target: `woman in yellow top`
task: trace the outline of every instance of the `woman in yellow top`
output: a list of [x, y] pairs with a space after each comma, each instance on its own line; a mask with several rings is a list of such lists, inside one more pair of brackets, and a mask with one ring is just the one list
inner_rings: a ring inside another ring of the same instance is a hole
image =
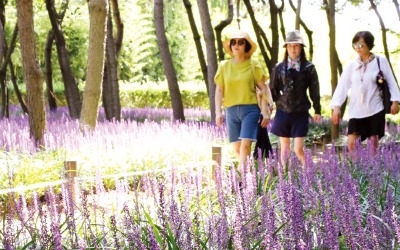
[[[239, 166], [241, 167], [246, 164], [251, 151], [252, 142], [257, 141], [258, 125], [260, 114], [260, 110], [257, 101], [255, 85], [257, 85], [264, 97], [268, 97], [268, 90], [265, 84], [265, 77], [264, 72], [259, 62], [250, 58], [258, 46], [251, 39], [247, 32], [239, 30], [233, 33], [228, 40], [224, 41], [224, 49], [232, 58], [221, 62], [219, 66], [214, 79], [216, 86], [215, 98], [216, 112], [216, 124], [221, 127], [224, 121], [222, 111], [222, 106], [226, 107], [226, 121], [228, 132], [229, 142], [232, 143], [234, 151], [239, 160]], [[261, 110], [262, 118], [260, 122], [261, 127], [265, 128], [269, 124], [270, 113], [267, 105], [261, 105], [263, 110]], [[262, 100], [268, 102], [267, 98]]]

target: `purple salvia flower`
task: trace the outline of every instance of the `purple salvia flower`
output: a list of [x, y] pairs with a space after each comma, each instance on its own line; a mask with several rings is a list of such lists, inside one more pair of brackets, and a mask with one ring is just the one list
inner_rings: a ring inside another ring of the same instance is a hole
[[[225, 188], [223, 182], [223, 175], [221, 170], [222, 168], [221, 166], [217, 166], [215, 169], [215, 177], [217, 196], [220, 207], [220, 211], [221, 215], [220, 222], [217, 227], [218, 235], [217, 240], [218, 238], [218, 246], [223, 247], [223, 248], [227, 247], [229, 239], [229, 235], [227, 234], [228, 230], [227, 213], [226, 209], [226, 205], [224, 196], [224, 192]], [[199, 203], [199, 207], [200, 209], [200, 205]], [[211, 210], [211, 214], [213, 214], [212, 212]]]
[[[5, 224], [6, 222], [3, 241], [4, 247], [7, 250], [12, 250], [16, 249], [15, 243], [16, 237], [15, 233], [14, 228], [16, 225], [12, 222], [14, 222], [13, 217], [14, 219], [14, 207], [12, 206], [13, 202], [7, 202], [6, 219]], [[14, 196], [14, 193], [10, 193], [6, 198], [7, 199], [12, 199], [10, 198]]]
[[124, 221], [123, 225], [124, 225], [126, 231], [127, 239], [126, 238], [129, 247], [132, 248], [139, 250], [145, 250], [147, 249], [145, 245], [142, 242], [140, 233], [139, 228], [135, 225], [133, 216], [131, 216], [127, 203], [126, 205], [125, 203], [123, 211], [124, 217]]
[[118, 226], [117, 225], [116, 219], [114, 215], [110, 216], [110, 228], [114, 241], [114, 246], [116, 249], [120, 249], [121, 247], [120, 242], [119, 244], [119, 239], [117, 231]]
[[[47, 212], [48, 211], [43, 209], [43, 205], [39, 200], [39, 202], [36, 201], [36, 203], [38, 203], [37, 207], [38, 209], [39, 219], [41, 227], [38, 234], [39, 234], [39, 241], [42, 247], [42, 248], [46, 248], [49, 242], [48, 242], [50, 237], [48, 233], [47, 213]], [[39, 199], [37, 196], [36, 200], [38, 200]]]
[[74, 204], [72, 197], [72, 193], [69, 185], [67, 184], [63, 184], [62, 187], [62, 192], [63, 196], [64, 206], [66, 217], [67, 229], [69, 233], [69, 241], [71, 248], [76, 248], [77, 246], [77, 241], [78, 237], [76, 233], [75, 217], [75, 213]]
[[356, 249], [357, 243], [355, 234], [356, 230], [353, 223], [354, 219], [353, 210], [350, 201], [352, 199], [351, 194], [351, 190], [349, 190], [349, 184], [350, 180], [349, 179], [349, 175], [342, 174], [344, 175], [342, 175], [343, 181], [342, 179], [344, 189], [342, 190], [341, 191], [341, 195], [340, 200], [341, 204], [340, 209], [342, 213], [340, 217], [339, 215], [338, 217], [341, 221], [340, 223], [343, 229], [342, 234], [343, 234], [350, 249]]
[[52, 239], [52, 244], [55, 250], [61, 250], [63, 249], [62, 244], [62, 238], [61, 233], [59, 229], [59, 225], [57, 224], [53, 224], [51, 225]]
[[391, 210], [392, 218], [392, 224], [394, 225], [394, 229], [397, 242], [397, 245], [400, 245], [400, 224], [398, 215], [395, 213], [395, 209], [397, 209], [393, 206]]
[[348, 184], [349, 184], [348, 188], [350, 196], [350, 200], [352, 203], [351, 210], [356, 222], [355, 229], [354, 233], [356, 233], [358, 241], [358, 244], [362, 245], [360, 246], [364, 248], [366, 236], [365, 238], [364, 233], [362, 226], [362, 217], [361, 212], [362, 214], [360, 203], [360, 194], [358, 190], [357, 186], [353, 181], [349, 180]]
[[191, 204], [189, 202], [185, 201], [185, 198], [182, 194], [180, 197], [181, 211], [183, 231], [183, 235], [184, 239], [183, 238], [184, 243], [184, 247], [187, 249], [191, 249], [192, 247], [192, 241], [193, 243], [191, 228], [192, 228], [191, 217], [189, 209], [187, 205], [187, 204]]
[[155, 236], [153, 232], [150, 228], [147, 228], [147, 232], [149, 239], [148, 238], [149, 242], [149, 246], [148, 249], [155, 250], [161, 250], [161, 249], [157, 243], [157, 242], [155, 238]]
[[277, 229], [275, 222], [276, 222], [276, 218], [274, 202], [272, 199], [270, 194], [267, 195], [263, 195], [262, 198], [262, 204], [260, 217], [261, 221], [261, 225], [264, 231], [263, 244], [262, 242], [263, 249], [281, 249], [279, 248], [275, 248], [276, 245], [278, 241], [277, 237], [274, 234]]
[[240, 213], [236, 212], [234, 216], [233, 227], [233, 241], [234, 249], [241, 250], [245, 249], [243, 243], [243, 237], [242, 232], [243, 234], [242, 227], [242, 219]]
[[57, 206], [57, 202], [52, 188], [49, 188], [46, 193], [46, 200], [47, 208], [49, 212], [50, 216], [50, 228], [52, 236], [52, 246], [53, 244], [55, 250], [62, 250], [62, 238], [60, 230], [60, 226], [59, 215], [58, 217], [59, 212]]
[[318, 187], [318, 196], [321, 204], [322, 222], [323, 227], [322, 230], [321, 236], [323, 245], [321, 245], [321, 247], [325, 247], [328, 249], [338, 249], [339, 247], [338, 234], [338, 230], [335, 224], [333, 219], [332, 208], [328, 205], [328, 201], [325, 198], [323, 194], [323, 190], [322, 186], [321, 181], [317, 181]]
[[82, 192], [81, 193], [81, 205], [83, 221], [82, 226], [83, 227], [86, 229], [83, 231], [88, 233], [85, 238], [88, 239], [89, 242], [88, 243], [93, 247], [98, 250], [98, 246], [96, 238], [93, 233], [91, 220], [90, 217], [90, 213], [88, 207], [89, 207], [88, 202], [88, 192], [84, 191]]
[[[167, 215], [166, 210], [165, 191], [165, 187], [163, 183], [161, 182], [158, 183], [159, 199], [158, 216], [161, 220], [162, 225], [162, 229], [160, 230], [165, 230], [167, 227]], [[166, 234], [166, 232], [165, 231], [161, 232]]]
[[380, 250], [381, 247], [380, 246], [377, 234], [376, 233], [375, 228], [374, 217], [370, 214], [368, 214], [367, 217], [368, 226], [369, 232], [371, 235], [370, 240], [371, 242], [372, 243], [367, 245], [368, 249], [375, 250]]

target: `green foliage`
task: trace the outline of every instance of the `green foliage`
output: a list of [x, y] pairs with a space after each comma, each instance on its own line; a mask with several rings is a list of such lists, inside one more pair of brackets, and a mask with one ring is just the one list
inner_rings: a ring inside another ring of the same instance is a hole
[[121, 66], [120, 71], [121, 79], [131, 81], [143, 83], [149, 81], [156, 82], [163, 81], [165, 78], [163, 71], [161, 60], [158, 50], [153, 19], [152, 15], [149, 13], [139, 13], [133, 18], [133, 22], [137, 24], [140, 29], [140, 35], [132, 36], [132, 40], [127, 40], [127, 43], [124, 44], [125, 46], [121, 52]]

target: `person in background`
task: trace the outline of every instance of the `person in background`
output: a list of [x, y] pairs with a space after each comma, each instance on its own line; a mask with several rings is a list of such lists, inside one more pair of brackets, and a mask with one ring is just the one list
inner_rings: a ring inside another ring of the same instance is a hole
[[305, 137], [308, 132], [311, 103], [307, 94], [307, 89], [312, 102], [315, 113], [314, 117], [314, 121], [319, 122], [321, 119], [321, 114], [320, 93], [318, 76], [315, 67], [311, 62], [307, 60], [304, 49], [305, 46], [300, 31], [296, 30], [287, 33], [284, 45], [285, 51], [283, 61], [279, 63], [274, 67], [270, 81], [270, 88], [274, 102], [276, 103], [276, 113], [272, 125], [271, 132], [279, 137], [281, 164], [285, 166], [290, 155], [291, 147], [291, 138], [294, 138], [294, 151], [303, 167], [305, 163], [304, 146], [305, 148]]
[[[264, 128], [268, 125], [270, 117], [270, 112], [266, 105], [262, 105], [262, 110], [259, 108], [256, 95], [256, 84], [263, 95], [263, 100], [266, 101], [267, 91], [264, 72], [259, 61], [251, 58], [252, 54], [256, 51], [257, 45], [253, 42], [248, 33], [242, 30], [237, 30], [223, 43], [224, 49], [232, 58], [220, 62], [214, 79], [216, 86], [215, 96], [216, 116], [216, 124], [221, 127], [224, 122], [222, 107], [226, 108], [226, 122], [229, 140], [233, 147], [235, 154], [238, 158], [240, 167], [246, 164], [251, 152], [252, 142], [256, 141], [257, 137], [259, 124]], [[262, 119], [260, 121], [260, 111], [262, 115]]]
[[[330, 106], [333, 110], [332, 115], [332, 123], [338, 125], [341, 117], [341, 112], [340, 108], [346, 99], [349, 91], [351, 89], [350, 100], [348, 103], [348, 135], [347, 140], [349, 152], [354, 152], [356, 142], [360, 137], [362, 142], [368, 138], [372, 143], [374, 151], [376, 152], [379, 139], [384, 136], [385, 128], [385, 114], [382, 100], [376, 80], [379, 70], [377, 60], [378, 55], [371, 52], [374, 45], [374, 36], [368, 31], [359, 31], [354, 36], [352, 40], [352, 45], [357, 54], [356, 59], [347, 64], [341, 75], [337, 86], [331, 99]], [[391, 114], [397, 114], [399, 111], [400, 92], [387, 59], [383, 56], [379, 55], [380, 67], [387, 81], [391, 95], [391, 101], [393, 101], [391, 108]]]

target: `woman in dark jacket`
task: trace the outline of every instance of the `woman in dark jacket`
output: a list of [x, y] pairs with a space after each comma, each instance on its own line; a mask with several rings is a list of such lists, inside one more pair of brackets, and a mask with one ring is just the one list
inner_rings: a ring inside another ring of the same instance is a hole
[[[287, 34], [284, 46], [286, 49], [283, 61], [276, 65], [271, 75], [270, 84], [271, 93], [277, 109], [273, 122], [271, 132], [279, 137], [281, 161], [282, 165], [285, 166], [290, 155], [290, 138], [294, 138], [294, 151], [302, 165], [305, 165], [304, 148], [305, 137], [308, 133], [309, 121], [309, 110], [311, 107], [310, 97], [312, 101], [315, 113], [314, 117], [314, 121], [319, 122], [321, 119], [321, 109], [318, 76], [315, 67], [311, 62], [307, 60], [304, 49], [305, 46], [300, 31], [296, 30]], [[310, 93], [308, 98], [307, 91]]]

